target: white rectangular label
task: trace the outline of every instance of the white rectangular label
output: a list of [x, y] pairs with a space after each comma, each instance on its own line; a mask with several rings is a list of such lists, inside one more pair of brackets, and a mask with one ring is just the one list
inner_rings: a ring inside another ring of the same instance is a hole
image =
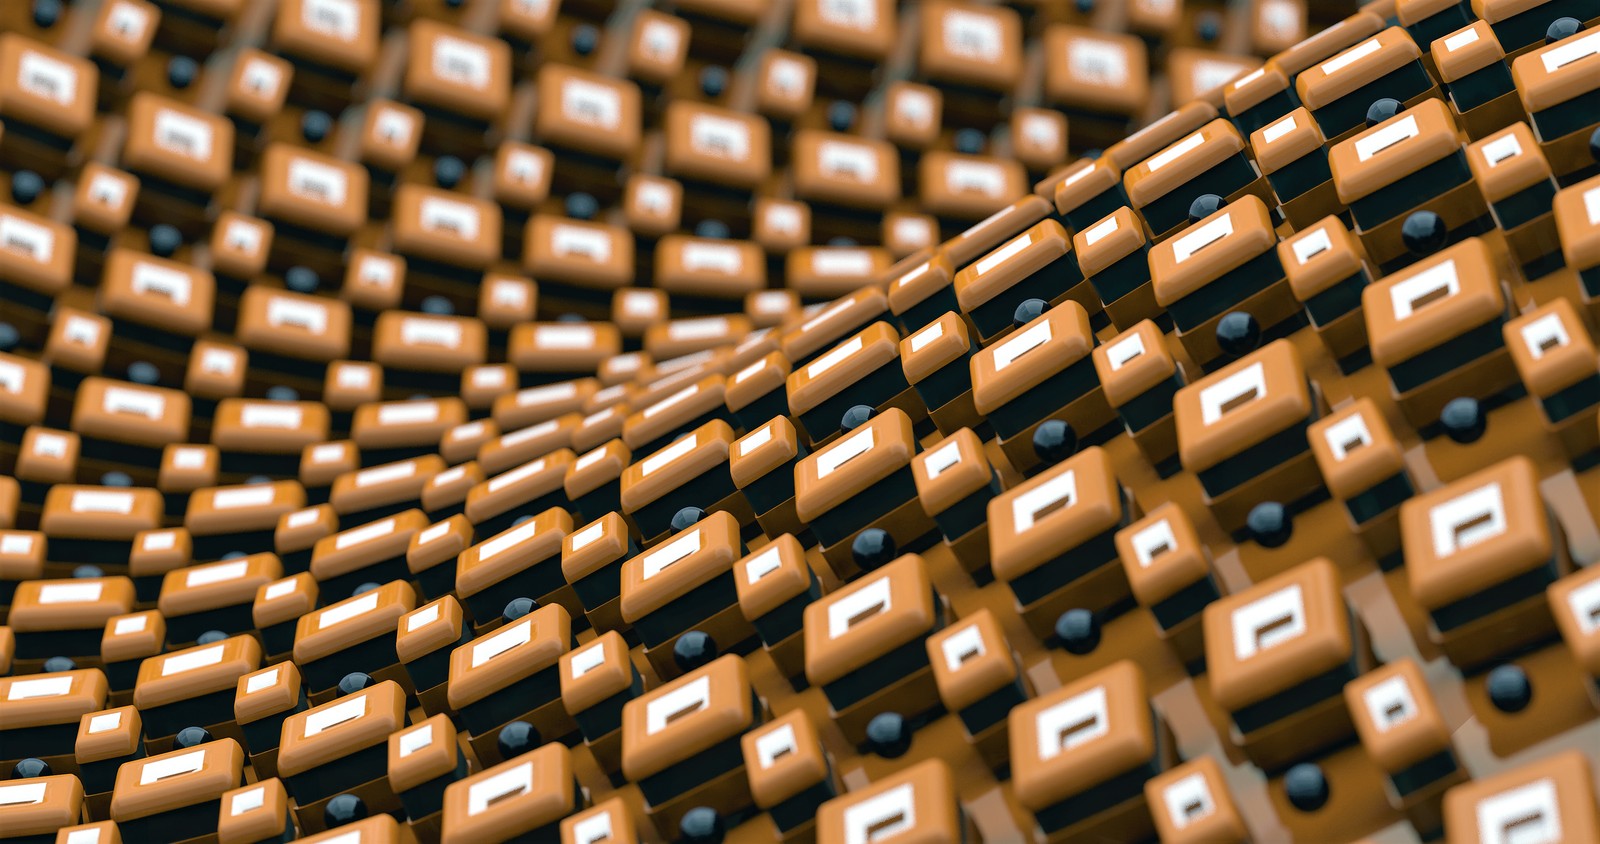
[[541, 458], [525, 464], [517, 468], [504, 473], [488, 481], [487, 489], [491, 493], [532, 476], [543, 470], [545, 465], [545, 460]]
[[849, 461], [871, 449], [874, 444], [873, 428], [867, 427], [835, 443], [817, 457], [817, 476], [819, 480], [826, 477]]
[[261, 484], [252, 486], [215, 490], [212, 497], [212, 505], [214, 509], [232, 509], [270, 505], [275, 499], [275, 487], [268, 484]]
[[1292, 584], [1235, 610], [1231, 617], [1235, 656], [1241, 661], [1249, 658], [1257, 653], [1302, 635], [1306, 629], [1305, 610], [1302, 589], [1299, 584]]
[[269, 670], [252, 675], [246, 680], [246, 694], [252, 694], [278, 684], [279, 669], [275, 668]]
[[133, 493], [96, 490], [81, 490], [73, 493], [69, 507], [75, 513], [107, 513], [130, 514], [133, 503]]
[[798, 750], [798, 743], [792, 724], [784, 724], [757, 736], [755, 740], [755, 745], [759, 762], [762, 769], [770, 769], [781, 756], [793, 753]]
[[1181, 778], [1163, 789], [1162, 798], [1170, 820], [1175, 828], [1180, 830], [1212, 814], [1215, 804], [1204, 774], [1197, 772]]
[[726, 320], [720, 317], [710, 317], [708, 318], [677, 320], [670, 323], [667, 328], [668, 337], [679, 341], [712, 339], [720, 337], [727, 333], [728, 327]]
[[1460, 495], [1430, 509], [1429, 518], [1434, 554], [1440, 559], [1500, 535], [1506, 531], [1507, 525], [1502, 489], [1496, 481]]
[[0, 386], [7, 392], [14, 394], [19, 394], [27, 379], [25, 371], [19, 364], [6, 361], [0, 361]]
[[599, 539], [604, 535], [605, 527], [604, 522], [596, 522], [591, 525], [579, 531], [572, 535], [572, 550], [577, 551]]
[[311, 30], [348, 42], [355, 41], [359, 30], [359, 12], [353, 0], [305, 0], [302, 9], [302, 21]]
[[609, 86], [577, 79], [567, 79], [562, 82], [561, 102], [563, 115], [572, 121], [609, 130], [617, 130], [621, 122], [621, 98], [617, 90]]
[[1569, 606], [1576, 619], [1579, 630], [1582, 635], [1591, 635], [1600, 629], [1600, 578], [1574, 588], [1568, 598]]
[[1148, 568], [1155, 558], [1175, 549], [1177, 544], [1176, 539], [1170, 524], [1165, 518], [1142, 529], [1134, 534], [1131, 539], [1137, 561], [1142, 568]]
[[499, 442], [502, 447], [512, 447], [545, 436], [558, 430], [561, 422], [553, 419], [501, 436]]
[[148, 616], [141, 614], [117, 619], [113, 628], [113, 635], [118, 636], [142, 631], [147, 627]]
[[318, 629], [325, 629], [376, 609], [378, 605], [379, 592], [375, 590], [366, 593], [360, 596], [329, 608], [322, 611], [318, 619]]
[[659, 401], [642, 411], [643, 418], [650, 418], [679, 403], [698, 392], [699, 385], [695, 384], [685, 388], [664, 399]]
[[858, 182], [872, 182], [878, 178], [878, 161], [876, 151], [870, 147], [854, 143], [833, 140], [820, 142], [817, 153], [819, 169], [829, 176], [851, 179]]
[[1378, 51], [1381, 45], [1377, 38], [1372, 38], [1341, 53], [1332, 59], [1322, 64], [1320, 69], [1324, 75], [1331, 75], [1354, 63], [1364, 57]]
[[212, 153], [212, 129], [205, 121], [168, 109], [162, 109], [156, 113], [154, 121], [154, 139], [157, 146], [170, 152], [201, 162], [209, 160]]
[[509, 176], [519, 182], [526, 184], [534, 183], [540, 180], [544, 173], [544, 161], [540, 156], [526, 150], [518, 149], [509, 151], [506, 161], [506, 171]]
[[119, 35], [125, 40], [135, 43], [141, 39], [149, 17], [145, 9], [128, 2], [118, 2], [112, 8], [107, 17], [108, 30]]
[[707, 707], [711, 699], [710, 676], [702, 675], [680, 687], [646, 702], [646, 725], [647, 735], [655, 735], [668, 725]]
[[368, 695], [361, 695], [353, 698], [335, 703], [325, 708], [310, 712], [305, 719], [305, 737], [309, 738], [340, 725], [364, 716], [367, 711]]
[[7, 251], [23, 253], [39, 263], [49, 263], [53, 254], [54, 236], [52, 231], [48, 228], [11, 215], [0, 216], [0, 244], [3, 244]]
[[1554, 46], [1542, 54], [1541, 60], [1547, 73], [1553, 74], [1564, 67], [1577, 61], [1600, 53], [1600, 32], [1596, 32], [1560, 45]]
[[1077, 81], [1099, 87], [1114, 87], [1126, 83], [1129, 67], [1127, 53], [1119, 44], [1090, 38], [1078, 38], [1071, 42], [1067, 53], [1069, 72]]
[[90, 184], [89, 195], [98, 202], [112, 208], [120, 208], [128, 192], [128, 184], [126, 180], [108, 173], [101, 172], [95, 174]]
[[348, 547], [393, 533], [396, 525], [396, 520], [393, 517], [358, 527], [339, 534], [335, 540], [335, 550], [343, 550]]
[[919, 352], [931, 342], [943, 336], [943, 323], [935, 322], [934, 324], [912, 336], [909, 345], [911, 353]]
[[759, 554], [751, 558], [746, 565], [746, 572], [747, 582], [752, 585], [758, 582], [764, 577], [779, 568], [781, 564], [781, 558], [778, 546], [774, 543], [770, 543]]
[[464, 240], [475, 240], [479, 233], [479, 210], [472, 205], [439, 197], [424, 197], [419, 208], [419, 220], [422, 227], [429, 231], [451, 235]]
[[1371, 443], [1372, 437], [1363, 417], [1358, 412], [1327, 426], [1324, 432], [1325, 439], [1336, 460], [1342, 461], [1349, 452]]
[[772, 428], [769, 424], [739, 441], [738, 455], [743, 457], [753, 450], [771, 441], [772, 437]]
[[941, 651], [948, 669], [953, 672], [958, 670], [966, 661], [984, 655], [986, 651], [981, 630], [976, 624], [971, 624], [946, 637], [941, 643]]
[[410, 140], [413, 122], [410, 115], [391, 108], [381, 109], [375, 119], [374, 126], [375, 134], [380, 138], [386, 140], [396, 146], [402, 147], [408, 145]]
[[221, 663], [224, 655], [224, 644], [219, 644], [207, 648], [179, 654], [166, 657], [163, 661], [161, 675], [163, 677]]
[[75, 315], [68, 315], [63, 330], [63, 336], [69, 342], [88, 347], [93, 347], [99, 342], [102, 326], [100, 321]]
[[939, 475], [960, 463], [960, 450], [958, 441], [950, 440], [933, 450], [924, 460], [924, 464], [929, 480], [936, 479]]
[[607, 453], [605, 446], [601, 446], [584, 455], [576, 460], [574, 464], [574, 471], [582, 471], [605, 457]]
[[1047, 761], [1065, 752], [1109, 733], [1109, 710], [1105, 686], [1097, 686], [1040, 712], [1036, 719], [1037, 752], [1040, 761]]
[[291, 326], [301, 328], [311, 333], [320, 335], [327, 331], [328, 314], [325, 307], [317, 303], [278, 297], [269, 299], [267, 307], [267, 321], [272, 327]]
[[536, 536], [538, 524], [536, 520], [531, 519], [522, 524], [508, 530], [485, 542], [479, 546], [479, 561], [487, 560]]
[[1227, 413], [1265, 396], [1267, 392], [1264, 363], [1256, 362], [1242, 370], [1232, 374], [1201, 390], [1200, 397], [1203, 425], [1213, 425]]
[[0, 555], [23, 555], [31, 553], [34, 542], [33, 536], [26, 534], [5, 533], [0, 535]]
[[1459, 277], [1454, 258], [1434, 265], [1392, 285], [1390, 289], [1392, 308], [1396, 319], [1404, 319], [1428, 304], [1454, 295], [1459, 292]]
[[1400, 143], [1415, 137], [1421, 132], [1415, 115], [1408, 115], [1402, 119], [1390, 125], [1377, 129], [1366, 135], [1356, 139], [1354, 143], [1359, 161], [1365, 162], [1377, 154]]
[[259, 403], [249, 403], [242, 407], [240, 420], [242, 425], [247, 428], [297, 429], [302, 425], [303, 417], [301, 407], [293, 404]]
[[892, 607], [892, 580], [887, 576], [880, 576], [846, 595], [837, 599], [828, 606], [828, 634], [830, 639], [837, 639], [870, 617], [886, 614]]
[[443, 80], [481, 90], [488, 88], [491, 73], [489, 52], [483, 46], [450, 36], [440, 35], [434, 39], [432, 46], [432, 69], [435, 76]]
[[697, 528], [691, 532], [648, 553], [641, 561], [641, 580], [648, 580], [678, 562], [699, 551], [702, 546], [701, 531]]
[[592, 670], [602, 665], [605, 659], [604, 645], [600, 642], [596, 642], [591, 645], [575, 653], [571, 660], [571, 676], [575, 679], [583, 676]]
[[697, 446], [697, 438], [691, 434], [680, 439], [643, 461], [641, 468], [641, 476], [647, 476], [682, 456], [691, 452]]
[[126, 413], [143, 416], [148, 419], [157, 420], [163, 415], [165, 408], [165, 400], [161, 394], [123, 387], [107, 387], [104, 393], [103, 408], [107, 413]]
[[1133, 360], [1143, 355], [1146, 351], [1142, 335], [1135, 333], [1111, 344], [1107, 349], [1107, 358], [1112, 371], [1116, 372]]
[[197, 750], [174, 757], [152, 760], [145, 763], [140, 772], [139, 782], [141, 786], [178, 776], [200, 772], [204, 766], [206, 750]]
[[428, 345], [452, 349], [460, 347], [463, 335], [463, 329], [460, 323], [448, 320], [408, 317], [402, 319], [400, 330], [401, 340], [405, 345], [412, 346]]
[[96, 734], [116, 729], [120, 725], [123, 713], [119, 710], [92, 716], [89, 721], [87, 729], [87, 734]]
[[82, 583], [46, 583], [39, 588], [38, 603], [47, 604], [94, 602], [100, 600], [104, 584], [100, 581]]
[[991, 15], [952, 9], [945, 13], [942, 23], [944, 47], [953, 55], [971, 60], [993, 63], [1000, 61], [1003, 39], [1000, 21]]
[[1197, 148], [1203, 144], [1204, 138], [1202, 132], [1195, 132], [1187, 137], [1158, 154], [1150, 158], [1146, 163], [1148, 171], [1153, 172], [1171, 163], [1190, 151]]
[[63, 696], [70, 693], [73, 685], [73, 676], [55, 676], [30, 680], [16, 680], [11, 683], [6, 700], [19, 700]]
[[1181, 264], [1205, 248], [1232, 234], [1234, 230], [1231, 213], [1225, 213], [1216, 219], [1192, 228], [1173, 242], [1174, 261]]
[[1268, 143], [1272, 143], [1297, 128], [1296, 118], [1292, 114], [1287, 117], [1262, 129], [1263, 139]]
[[1110, 217], [1084, 231], [1085, 245], [1093, 245], [1118, 229], [1118, 220], [1114, 217]]
[[1373, 724], [1383, 733], [1400, 724], [1415, 718], [1417, 714], [1417, 705], [1404, 676], [1395, 676], [1373, 686], [1363, 694], [1363, 701]]
[[1490, 167], [1493, 168], [1505, 161], [1521, 154], [1522, 148], [1515, 134], [1509, 132], [1501, 137], [1486, 142], [1481, 149]]
[[474, 783], [467, 788], [467, 815], [477, 815], [507, 798], [533, 790], [533, 762], [524, 762], [518, 766]]
[[239, 579], [245, 575], [248, 570], [248, 562], [244, 560], [230, 562], [194, 568], [190, 569], [185, 579], [185, 586], [192, 588]]
[[1053, 337], [1050, 319], [1042, 319], [1031, 326], [1017, 333], [994, 349], [994, 368], [997, 373], [1008, 367], [1023, 355], [1049, 341]]
[[40, 781], [33, 783], [0, 787], [0, 807], [6, 807], [42, 803], [47, 793], [48, 783]]
[[750, 157], [750, 141], [748, 128], [739, 121], [707, 114], [696, 114], [691, 117], [689, 129], [691, 147], [696, 151], [705, 155], [742, 161]]
[[595, 342], [595, 328], [590, 325], [564, 325], [543, 325], [535, 327], [535, 344], [542, 350], [581, 350], [593, 348]]
[[605, 231], [564, 224], [553, 226], [551, 233], [552, 250], [557, 256], [564, 257], [577, 256], [596, 263], [609, 261], [611, 257], [611, 239]]
[[411, 460], [399, 463], [384, 465], [361, 471], [355, 475], [354, 482], [356, 487], [362, 488], [412, 477], [416, 474], [417, 464]]
[[691, 242], [684, 245], [681, 255], [682, 265], [686, 271], [711, 271], [734, 275], [744, 269], [740, 249], [730, 245], [699, 242]]
[[474, 645], [471, 654], [471, 667], [475, 668], [516, 647], [529, 643], [531, 639], [532, 625], [531, 620], [525, 619], [508, 629], [494, 634]]
[[541, 387], [532, 388], [521, 391], [517, 394], [517, 402], [519, 407], [526, 407], [537, 404], [557, 401], [575, 396], [577, 388], [575, 383], [570, 381]]
[[978, 275], [982, 275], [1019, 253], [1032, 244], [1032, 235], [1026, 232], [979, 260], [975, 265], [975, 270]]
[[875, 27], [878, 21], [876, 0], [816, 0], [818, 15], [822, 20], [831, 25], [867, 31]]
[[1547, 778], [1501, 792], [1479, 801], [1476, 808], [1480, 844], [1557, 844], [1564, 840], [1561, 819], [1561, 810], [1554, 781]]
[[1444, 39], [1445, 47], [1447, 51], [1453, 52], [1467, 45], [1475, 42], [1479, 40], [1479, 35], [1475, 28], [1468, 28]]
[[949, 188], [956, 192], [975, 192], [994, 198], [1003, 196], [1005, 189], [1005, 172], [999, 165], [987, 162], [957, 160], [950, 162], [946, 170], [946, 180]]
[[1061, 474], [1050, 478], [1038, 486], [1016, 496], [1012, 502], [1014, 529], [1019, 534], [1030, 529], [1047, 509], [1051, 512], [1068, 509], [1076, 502], [1075, 471], [1069, 470]]
[[1303, 265], [1316, 256], [1332, 249], [1331, 238], [1325, 225], [1314, 230], [1293, 241], [1291, 246], [1299, 265]]
[[231, 248], [246, 254], [255, 254], [261, 251], [261, 227], [252, 222], [238, 221], [230, 221], [227, 225], [227, 245]]
[[837, 347], [808, 365], [807, 370], [808, 377], [814, 379], [858, 352], [862, 350], [864, 342], [863, 336], [858, 334], [849, 341]]
[[437, 621], [440, 617], [440, 604], [433, 603], [407, 616], [405, 623], [405, 631], [409, 633], [417, 629]]
[[229, 809], [230, 816], [236, 816], [259, 809], [264, 805], [265, 797], [265, 787], [259, 786], [250, 790], [234, 795], [230, 802]]
[[378, 422], [382, 425], [400, 425], [430, 423], [439, 417], [439, 406], [433, 401], [394, 403], [381, 405], [378, 410]]
[[68, 64], [34, 51], [24, 50], [19, 62], [18, 82], [20, 88], [32, 94], [52, 100], [63, 106], [68, 106], [75, 100], [77, 88], [77, 70]]
[[1550, 350], [1566, 346], [1569, 341], [1568, 333], [1559, 313], [1551, 313], [1534, 320], [1522, 327], [1520, 333], [1530, 354], [1535, 360], [1539, 360]]
[[256, 95], [265, 98], [275, 97], [281, 78], [281, 72], [278, 67], [266, 61], [253, 59], [246, 64], [241, 73], [241, 84], [245, 91], [252, 92]]
[[291, 578], [275, 582], [269, 585], [265, 591], [265, 600], [271, 600], [292, 594], [297, 591], [297, 581]]
[[343, 207], [347, 197], [347, 179], [345, 173], [338, 168], [304, 158], [295, 158], [290, 161], [287, 172], [287, 186], [291, 193], [306, 199], [330, 206]]
[[421, 749], [430, 746], [433, 742], [433, 734], [434, 730], [432, 725], [427, 725], [401, 735], [398, 741], [398, 757], [404, 758]]

